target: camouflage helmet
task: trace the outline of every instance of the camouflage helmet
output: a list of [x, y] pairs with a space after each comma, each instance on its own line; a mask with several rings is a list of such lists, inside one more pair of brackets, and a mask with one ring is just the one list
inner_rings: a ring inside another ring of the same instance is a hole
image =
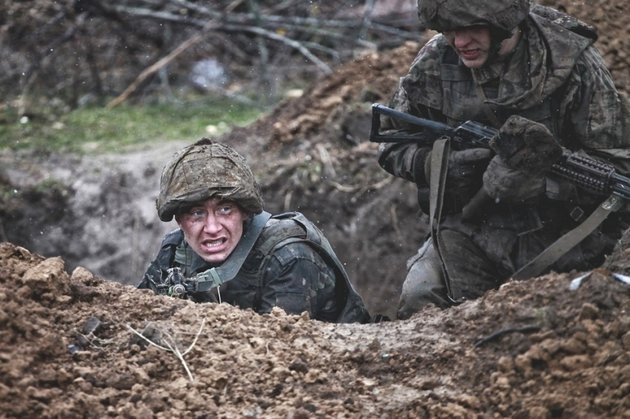
[[501, 40], [509, 37], [512, 32], [528, 15], [530, 8], [530, 0], [418, 0], [418, 16], [422, 27], [435, 30], [441, 32], [474, 25], [488, 25], [494, 34], [498, 35]]
[[250, 214], [259, 214], [262, 210], [263, 204], [258, 185], [244, 157], [228, 146], [204, 138], [194, 144], [185, 148], [176, 154], [166, 165], [163, 170], [160, 181], [160, 192], [156, 202], [159, 218], [163, 221], [170, 221], [177, 212], [193, 204], [214, 197], [234, 201], [246, 212]]

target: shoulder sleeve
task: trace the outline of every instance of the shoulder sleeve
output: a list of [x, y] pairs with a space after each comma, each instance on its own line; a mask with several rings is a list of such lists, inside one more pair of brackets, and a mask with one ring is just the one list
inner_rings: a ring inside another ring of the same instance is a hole
[[573, 94], [564, 100], [571, 100], [573, 104], [571, 108], [570, 119], [571, 123], [574, 128], [572, 134], [575, 138], [566, 139], [577, 148], [582, 148], [585, 152], [612, 162], [618, 170], [626, 175], [630, 173], [630, 110], [627, 99], [616, 89], [613, 79], [597, 49], [590, 46], [582, 55], [576, 64], [571, 81], [574, 85]]
[[[446, 119], [441, 112], [442, 102], [441, 61], [447, 47], [446, 41], [442, 35], [438, 34], [426, 43], [419, 52], [406, 75], [400, 79], [399, 85], [390, 102], [391, 108], [420, 117], [442, 122]], [[424, 160], [430, 148], [407, 142], [398, 144], [380, 144], [378, 160], [379, 164], [384, 170], [393, 175], [420, 184], [425, 183], [424, 174]], [[382, 123], [383, 132], [391, 133], [398, 132], [403, 133], [411, 131], [416, 135], [432, 140], [437, 137], [436, 133], [419, 131], [417, 127], [411, 127], [399, 121], [383, 116]]]

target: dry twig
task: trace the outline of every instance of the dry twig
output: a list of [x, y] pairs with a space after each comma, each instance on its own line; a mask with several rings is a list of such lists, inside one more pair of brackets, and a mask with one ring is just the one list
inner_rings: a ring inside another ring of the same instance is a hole
[[180, 351], [178, 346], [177, 339], [170, 334], [166, 329], [157, 329], [163, 337], [160, 341], [164, 346], [148, 338], [136, 330], [128, 324], [125, 325], [130, 331], [151, 345], [166, 351], [172, 352], [180, 362], [184, 368], [191, 383], [194, 382], [194, 378], [184, 358], [194, 347], [204, 327], [206, 319], [203, 318], [200, 327], [189, 347], [183, 352]]

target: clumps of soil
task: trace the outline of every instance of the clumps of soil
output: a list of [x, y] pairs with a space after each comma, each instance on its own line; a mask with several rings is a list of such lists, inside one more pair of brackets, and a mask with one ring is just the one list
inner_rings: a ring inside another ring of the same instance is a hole
[[101, 279], [80, 266], [67, 274], [61, 257], [45, 258], [9, 243], [1, 243], [0, 256], [0, 410], [8, 417], [366, 417], [621, 417], [630, 413], [630, 311], [630, 287], [614, 279], [611, 272], [603, 268], [593, 271], [577, 290], [570, 290], [571, 280], [579, 274], [548, 275], [523, 282], [510, 282], [483, 297], [444, 311], [430, 306], [408, 320], [364, 325], [329, 324], [285, 314], [281, 309], [263, 316], [224, 304], [197, 304]]
[[[158, 296], [121, 283], [133, 281], [136, 272], [154, 255], [161, 231], [152, 207], [160, 161], [170, 153], [158, 148], [145, 162], [137, 155], [124, 159], [110, 156], [101, 161], [55, 156], [54, 164], [32, 160], [45, 179], [65, 167], [75, 181], [69, 195], [62, 195], [65, 213], [52, 241], [36, 220], [11, 234], [5, 220], [6, 236], [26, 241], [23, 248], [7, 242], [0, 244], [0, 407], [6, 417], [330, 417], [538, 417], [577, 418], [630, 416], [630, 288], [613, 275], [628, 273], [628, 233], [603, 267], [588, 274], [579, 288], [570, 290], [571, 281], [583, 273], [553, 274], [521, 282], [510, 282], [480, 298], [443, 311], [429, 306], [408, 320], [364, 325], [331, 325], [278, 311], [263, 316], [226, 305], [200, 304]], [[407, 257], [413, 254], [424, 233], [418, 214], [413, 185], [389, 177], [376, 164], [376, 145], [367, 141], [371, 102], [386, 102], [420, 45], [411, 43], [395, 50], [376, 52], [358, 58], [316, 84], [300, 98], [283, 103], [257, 123], [221, 138], [247, 156], [261, 182], [268, 210], [299, 209], [320, 225], [333, 245], [372, 312], [390, 314], [395, 307]], [[627, 25], [623, 22], [625, 2], [567, 2], [566, 9], [600, 28], [599, 44], [621, 90], [628, 91]], [[3, 167], [22, 178], [13, 156], [3, 156]], [[32, 253], [42, 244], [49, 258]], [[71, 263], [61, 253], [72, 246]], [[132, 234], [133, 240], [121, 240], [122, 233]], [[24, 211], [34, 207], [11, 202]], [[81, 260], [99, 270], [82, 268]]]

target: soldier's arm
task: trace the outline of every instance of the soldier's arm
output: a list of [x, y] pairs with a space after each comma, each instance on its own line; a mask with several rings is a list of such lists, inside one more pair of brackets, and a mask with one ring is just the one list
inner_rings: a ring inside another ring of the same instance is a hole
[[260, 305], [257, 311], [261, 313], [269, 313], [274, 306], [280, 307], [290, 314], [300, 314], [306, 311], [311, 318], [326, 321], [335, 321], [340, 310], [335, 293], [335, 273], [309, 245], [299, 242], [294, 242], [281, 247], [274, 252], [263, 271]]
[[620, 174], [630, 175], [630, 111], [628, 100], [617, 91], [610, 73], [606, 67], [600, 54], [595, 48], [589, 47], [578, 61], [571, 78], [569, 93], [564, 99], [571, 102], [569, 117], [570, 127], [562, 138], [572, 149], [581, 149], [593, 157], [606, 160], [615, 165]]

